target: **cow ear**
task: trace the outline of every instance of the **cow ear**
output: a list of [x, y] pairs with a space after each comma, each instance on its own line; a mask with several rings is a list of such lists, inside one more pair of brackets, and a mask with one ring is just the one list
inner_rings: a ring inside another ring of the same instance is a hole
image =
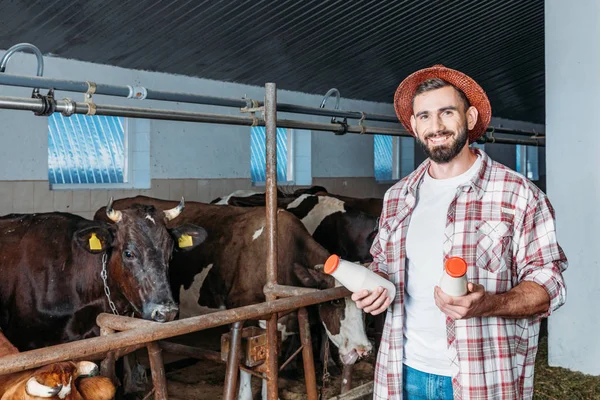
[[323, 273], [311, 268], [307, 268], [299, 264], [295, 263], [293, 265], [293, 272], [296, 277], [301, 283], [303, 287], [322, 289], [333, 287], [333, 282], [331, 282], [328, 276]]
[[185, 224], [176, 228], [170, 229], [170, 233], [175, 241], [176, 249], [182, 251], [187, 251], [191, 250], [197, 246], [205, 241], [207, 237], [207, 233], [205, 229], [196, 225], [190, 224]]
[[79, 230], [74, 233], [74, 236], [80, 247], [91, 253], [96, 254], [106, 251], [111, 245], [112, 241], [112, 234], [105, 226], [91, 226]]

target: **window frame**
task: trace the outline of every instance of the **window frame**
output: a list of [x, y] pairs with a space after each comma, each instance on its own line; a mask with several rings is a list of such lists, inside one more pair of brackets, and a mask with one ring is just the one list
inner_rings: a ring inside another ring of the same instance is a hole
[[[295, 163], [296, 159], [295, 147], [295, 130], [291, 128], [276, 128], [279, 129], [286, 129], [287, 155], [287, 163], [285, 172], [286, 180], [284, 181], [277, 180], [278, 185], [296, 185]], [[266, 187], [266, 181], [254, 181], [252, 175], [252, 163], [250, 163], [250, 179], [253, 187]], [[251, 138], [250, 149], [250, 153], [252, 153], [252, 140]], [[262, 126], [258, 127], [266, 130], [266, 128]], [[266, 162], [265, 164], [265, 178], [266, 176]], [[250, 131], [250, 135], [252, 135], [252, 131]]]
[[132, 120], [127, 117], [123, 117], [123, 122], [124, 134], [123, 138], [124, 142], [124, 159], [123, 178], [124, 182], [120, 183], [50, 183], [49, 181], [50, 190], [56, 191], [67, 190], [112, 190], [137, 189], [136, 185], [132, 178], [134, 174], [133, 165], [134, 150], [131, 141], [133, 135], [132, 128], [134, 125]]

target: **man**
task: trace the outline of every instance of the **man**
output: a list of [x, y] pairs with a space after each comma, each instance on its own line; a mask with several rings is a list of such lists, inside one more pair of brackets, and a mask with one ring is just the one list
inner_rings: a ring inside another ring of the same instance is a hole
[[[422, 146], [428, 157], [415, 171], [389, 189], [385, 196], [379, 231], [371, 250], [374, 260], [370, 268], [395, 283], [398, 288], [392, 307], [385, 291], [381, 288], [372, 293], [364, 291], [354, 293], [352, 297], [364, 311], [375, 315], [388, 310], [376, 366], [374, 399], [531, 399], [533, 395], [533, 371], [538, 342], [540, 320], [565, 303], [566, 289], [562, 274], [567, 267], [567, 260], [556, 239], [553, 209], [545, 194], [523, 176], [492, 160], [483, 152], [468, 146], [483, 135], [491, 119], [491, 107], [486, 94], [476, 82], [461, 72], [438, 65], [413, 73], [401, 83], [396, 91], [394, 105], [400, 121]], [[468, 293], [461, 297], [447, 296], [438, 286], [445, 260], [453, 256], [462, 257], [468, 264]]]

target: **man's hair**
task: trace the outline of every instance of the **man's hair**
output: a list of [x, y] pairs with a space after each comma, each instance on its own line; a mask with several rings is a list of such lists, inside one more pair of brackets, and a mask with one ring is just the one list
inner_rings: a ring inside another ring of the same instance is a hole
[[454, 88], [458, 92], [459, 96], [463, 102], [465, 112], [470, 106], [470, 102], [464, 92], [448, 82], [440, 78], [430, 78], [421, 83], [417, 88], [413, 97], [413, 106], [414, 104], [414, 100], [417, 96], [426, 92], [438, 89], [449, 86]]

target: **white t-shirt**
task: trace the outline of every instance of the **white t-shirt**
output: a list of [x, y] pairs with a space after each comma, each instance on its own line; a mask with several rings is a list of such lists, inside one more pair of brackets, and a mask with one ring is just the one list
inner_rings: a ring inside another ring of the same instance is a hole
[[404, 364], [421, 371], [438, 375], [451, 376], [450, 368], [451, 364], [447, 354], [446, 317], [435, 304], [434, 295], [434, 288], [439, 282], [443, 269], [443, 247], [448, 208], [456, 194], [458, 186], [468, 182], [478, 171], [481, 164], [481, 156], [464, 174], [447, 179], [433, 179], [427, 171], [418, 190], [417, 203], [410, 220], [406, 241], [406, 252], [407, 256], [406, 271], [404, 333]]

